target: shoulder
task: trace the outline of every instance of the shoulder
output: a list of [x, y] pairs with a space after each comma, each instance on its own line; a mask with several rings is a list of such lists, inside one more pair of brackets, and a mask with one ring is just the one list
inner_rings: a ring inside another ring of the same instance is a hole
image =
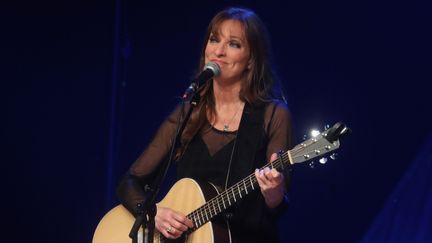
[[271, 151], [277, 151], [280, 149], [285, 149], [290, 144], [290, 140], [292, 123], [291, 114], [287, 104], [285, 102], [278, 100], [273, 100], [266, 105], [265, 121], [265, 129], [266, 133], [272, 144], [278, 144], [277, 150], [271, 149]]
[[190, 108], [191, 104], [188, 102], [181, 102], [181, 101], [177, 103], [174, 109], [170, 111], [167, 116], [167, 120], [171, 122], [177, 122], [178, 117], [182, 114], [183, 114]]
[[266, 116], [270, 115], [271, 117], [276, 116], [290, 117], [290, 111], [288, 106], [289, 105], [284, 102], [280, 100], [274, 99], [266, 103]]

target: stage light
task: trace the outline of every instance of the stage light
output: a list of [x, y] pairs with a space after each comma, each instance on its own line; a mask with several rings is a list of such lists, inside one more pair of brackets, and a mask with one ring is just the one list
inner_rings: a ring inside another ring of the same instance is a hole
[[310, 135], [311, 133], [311, 137], [317, 137], [320, 133], [320, 131], [318, 130], [311, 130]]

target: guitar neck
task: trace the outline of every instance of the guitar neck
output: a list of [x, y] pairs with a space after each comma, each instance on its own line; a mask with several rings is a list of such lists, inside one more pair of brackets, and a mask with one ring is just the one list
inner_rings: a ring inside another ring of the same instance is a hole
[[[186, 216], [194, 223], [194, 227], [192, 231], [199, 228], [210, 220], [224, 211], [238, 201], [242, 200], [246, 196], [257, 188], [259, 187], [257, 180], [254, 173], [253, 173], [248, 176], [242, 180], [227, 189], [210, 200], [200, 207]], [[290, 165], [289, 151], [280, 154], [279, 158], [267, 164], [260, 169], [267, 167], [274, 168], [279, 171], [283, 170]]]
[[[346, 133], [349, 129], [341, 123], [337, 123], [336, 125], [320, 134], [299, 144], [289, 151], [279, 153], [278, 159], [272, 161], [261, 168], [262, 169], [265, 167], [274, 168], [279, 171], [282, 171], [291, 164], [302, 163], [337, 149], [340, 145], [338, 137]], [[194, 227], [191, 231], [196, 229], [203, 225], [241, 199], [259, 187], [255, 175], [253, 173], [210, 200], [200, 207], [186, 216], [194, 222]]]

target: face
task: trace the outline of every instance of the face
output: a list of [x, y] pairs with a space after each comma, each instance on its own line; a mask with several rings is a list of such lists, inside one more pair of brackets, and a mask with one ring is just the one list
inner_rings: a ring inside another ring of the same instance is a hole
[[217, 32], [211, 32], [205, 51], [205, 63], [211, 61], [216, 63], [220, 66], [221, 72], [220, 76], [215, 79], [228, 82], [240, 82], [247, 71], [250, 57], [250, 53], [244, 30], [242, 24], [236, 20], [224, 20], [219, 26]]

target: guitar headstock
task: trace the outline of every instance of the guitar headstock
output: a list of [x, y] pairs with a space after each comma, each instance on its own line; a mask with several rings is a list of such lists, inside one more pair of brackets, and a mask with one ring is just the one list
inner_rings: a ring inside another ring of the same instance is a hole
[[[290, 163], [292, 164], [305, 162], [315, 158], [320, 157], [333, 151], [340, 147], [340, 143], [339, 138], [349, 133], [350, 129], [340, 121], [333, 126], [320, 133], [313, 134], [312, 138], [309, 139], [300, 144], [299, 144], [289, 151], [290, 153]], [[327, 160], [326, 158], [322, 158], [321, 163], [325, 163]], [[334, 160], [335, 155], [329, 156]]]

